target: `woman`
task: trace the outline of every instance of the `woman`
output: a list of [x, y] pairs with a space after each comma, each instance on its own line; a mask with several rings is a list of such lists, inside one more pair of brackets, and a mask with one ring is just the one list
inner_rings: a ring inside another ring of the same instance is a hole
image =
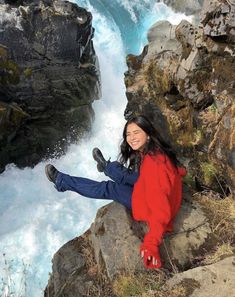
[[[84, 196], [97, 199], [108, 199], [117, 201], [131, 210], [135, 220], [146, 222], [149, 228], [148, 232], [145, 236], [140, 248], [141, 255], [147, 268], [157, 268], [161, 267], [161, 261], [159, 253], [159, 247], [165, 232], [169, 232], [173, 230], [173, 221], [180, 207], [182, 194], [182, 184], [181, 177], [186, 174], [186, 170], [182, 167], [178, 167], [178, 161], [172, 149], [160, 136], [160, 135], [146, 117], [139, 115], [128, 120], [124, 128], [119, 161], [111, 162], [105, 160], [99, 149], [95, 148], [92, 155], [97, 162], [97, 169], [108, 176], [113, 180], [99, 182], [80, 177], [73, 177], [60, 172], [52, 165], [48, 164], [45, 169], [48, 179], [55, 184], [57, 191], [64, 191], [69, 190], [74, 191]], [[122, 166], [128, 164], [128, 168]]]

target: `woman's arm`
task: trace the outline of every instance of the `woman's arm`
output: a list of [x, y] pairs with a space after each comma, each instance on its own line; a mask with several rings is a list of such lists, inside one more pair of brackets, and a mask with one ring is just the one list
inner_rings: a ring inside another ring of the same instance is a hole
[[[148, 160], [145, 165], [142, 169], [141, 174], [143, 178], [144, 185], [145, 191], [145, 202], [148, 209], [148, 217], [146, 221], [149, 227], [149, 231], [145, 236], [143, 242], [141, 246], [141, 253], [146, 255], [145, 262], [149, 268], [157, 268], [161, 266], [161, 262], [159, 254], [158, 247], [162, 241], [162, 237], [166, 230], [168, 225], [172, 218], [170, 201], [169, 197], [172, 189], [171, 183], [167, 172], [165, 166], [163, 162], [156, 162], [152, 160]], [[154, 266], [154, 262], [148, 262], [147, 259], [149, 257], [152, 259], [156, 259], [158, 263]]]

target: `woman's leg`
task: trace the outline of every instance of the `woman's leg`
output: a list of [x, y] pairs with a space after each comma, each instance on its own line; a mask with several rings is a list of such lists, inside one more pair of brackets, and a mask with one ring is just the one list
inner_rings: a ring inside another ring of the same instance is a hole
[[113, 162], [108, 162], [108, 163], [104, 170], [105, 175], [106, 175], [116, 182], [120, 184], [129, 185], [133, 186], [137, 180], [139, 175], [139, 173], [134, 171], [129, 171], [126, 167], [122, 166], [119, 162], [115, 161]]
[[58, 191], [64, 191], [68, 190], [76, 192], [88, 198], [103, 199], [113, 200], [118, 202], [130, 209], [131, 209], [131, 199], [133, 187], [129, 185], [119, 184], [112, 181], [105, 181], [99, 182], [85, 178], [72, 176], [59, 172], [57, 176], [55, 186]]

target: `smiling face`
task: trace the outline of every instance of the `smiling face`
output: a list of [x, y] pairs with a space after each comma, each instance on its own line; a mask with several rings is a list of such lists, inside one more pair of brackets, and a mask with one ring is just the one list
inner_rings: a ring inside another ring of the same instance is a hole
[[138, 150], [142, 152], [148, 139], [148, 135], [137, 125], [135, 123], [132, 123], [128, 124], [126, 132], [126, 140], [127, 142], [133, 150]]

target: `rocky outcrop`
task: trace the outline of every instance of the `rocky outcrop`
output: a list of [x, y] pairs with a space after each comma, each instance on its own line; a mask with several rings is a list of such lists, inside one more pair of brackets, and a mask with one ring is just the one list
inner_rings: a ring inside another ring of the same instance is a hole
[[235, 148], [234, 95], [235, 91], [234, 80], [234, 58], [235, 54], [234, 47], [235, 29], [234, 18], [235, 4], [231, 1], [206, 1], [203, 6], [201, 24], [197, 27], [184, 20], [178, 26], [174, 26], [165, 20], [157, 23], [149, 30], [148, 35], [149, 44], [144, 48], [143, 53], [139, 56], [128, 55], [127, 60], [128, 70], [125, 75], [128, 103], [125, 113], [126, 117], [134, 113], [144, 113], [155, 122], [156, 127], [173, 145], [180, 154], [189, 171], [188, 182], [195, 185], [200, 189], [211, 188], [224, 194], [235, 191]]
[[100, 94], [99, 65], [92, 43], [93, 31], [91, 14], [84, 9], [79, 7], [75, 4], [65, 1], [38, 1], [1, 1], [0, 8], [1, 19], [0, 42], [0, 166], [2, 170], [7, 163], [13, 162], [20, 166], [33, 165], [43, 158], [56, 152], [58, 154], [64, 150], [69, 141], [76, 141], [82, 134], [90, 129], [93, 116], [92, 104], [93, 100], [98, 99]]
[[[75, 288], [78, 296], [92, 296], [87, 293], [97, 287], [101, 288], [100, 282], [102, 278], [103, 286], [110, 286], [111, 282], [120, 274], [125, 273], [133, 273], [145, 271], [145, 268], [139, 254], [139, 246], [148, 227], [143, 223], [138, 223], [133, 220], [131, 215], [126, 208], [115, 202], [114, 202], [99, 209], [95, 220], [88, 231], [83, 235], [67, 243], [54, 255], [53, 262], [53, 271], [44, 296], [73, 296]], [[197, 256], [201, 255], [202, 251], [207, 251], [211, 250], [215, 243], [213, 240], [214, 236], [210, 227], [209, 220], [199, 203], [190, 200], [190, 194], [185, 192], [185, 198], [181, 209], [176, 219], [174, 226], [174, 233], [165, 236], [161, 249], [161, 255], [164, 262], [164, 267], [174, 272], [186, 269], [192, 264]]]
[[235, 296], [235, 281], [234, 283], [235, 276], [235, 271], [234, 267], [235, 263], [235, 257], [232, 256], [211, 265], [200, 267], [195, 268], [176, 275], [166, 283], [171, 288], [175, 286], [180, 286], [190, 292], [190, 297], [212, 297], [212, 293], [214, 297], [222, 297]]

